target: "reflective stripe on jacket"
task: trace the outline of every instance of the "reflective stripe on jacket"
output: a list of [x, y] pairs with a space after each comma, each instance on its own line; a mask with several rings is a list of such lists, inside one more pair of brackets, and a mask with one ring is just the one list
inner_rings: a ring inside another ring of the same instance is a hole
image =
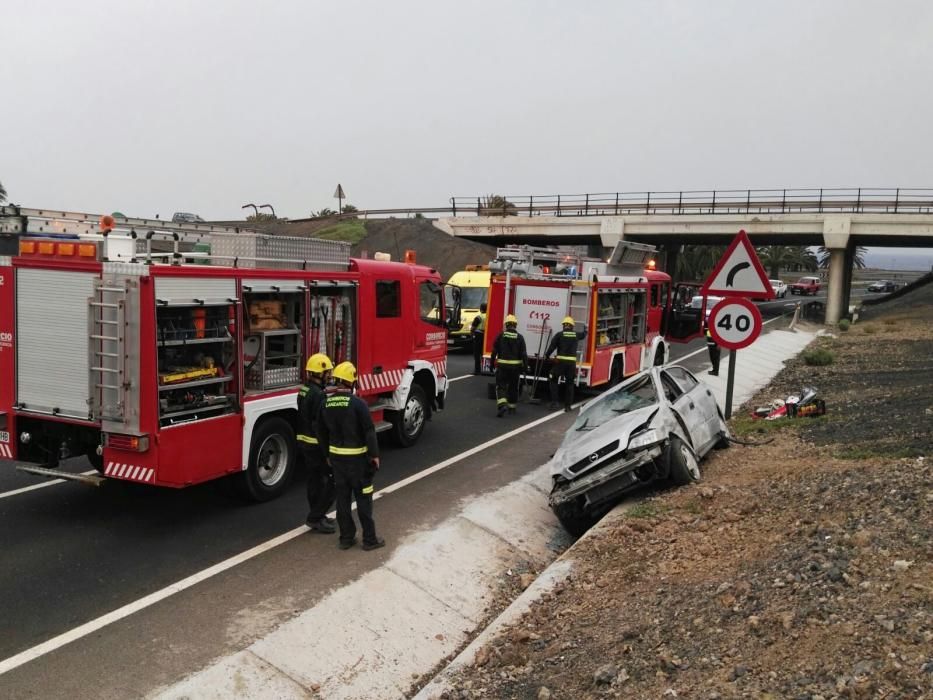
[[317, 423], [318, 437], [323, 452], [335, 456], [351, 456], [362, 455], [371, 458], [379, 456], [378, 446], [375, 429], [367, 404], [360, 398], [342, 390], [338, 390], [323, 402]]
[[586, 338], [586, 330], [578, 332], [574, 331], [563, 331], [553, 336], [545, 353], [546, 358], [552, 353], [556, 352], [556, 359], [559, 361], [576, 362], [577, 356], [578, 341]]

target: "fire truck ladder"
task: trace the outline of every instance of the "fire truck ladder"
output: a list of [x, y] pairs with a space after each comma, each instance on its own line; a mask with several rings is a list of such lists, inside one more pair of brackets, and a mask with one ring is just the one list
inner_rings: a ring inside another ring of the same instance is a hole
[[[569, 314], [578, 323], [589, 325], [590, 318], [589, 313], [591, 301], [592, 290], [589, 284], [585, 286], [580, 286], [574, 285], [571, 287], [568, 304]], [[578, 343], [577, 356], [577, 366], [581, 363], [585, 355], [586, 343]], [[588, 334], [595, 332], [595, 328], [587, 328]], [[574, 379], [575, 384], [580, 384], [577, 376]]]
[[126, 394], [125, 337], [127, 290], [123, 287], [112, 286], [104, 281], [97, 281], [95, 295], [89, 300], [90, 340], [90, 380], [91, 412], [94, 419], [114, 421], [120, 423], [125, 421], [124, 414]]

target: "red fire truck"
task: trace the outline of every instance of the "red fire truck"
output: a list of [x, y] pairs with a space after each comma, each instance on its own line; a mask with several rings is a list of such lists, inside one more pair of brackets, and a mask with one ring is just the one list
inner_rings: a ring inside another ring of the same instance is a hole
[[[263, 235], [224, 227], [0, 207], [0, 234], [18, 247], [0, 258], [0, 458], [17, 459], [22, 470], [80, 480], [110, 478], [178, 488], [233, 474], [245, 496], [258, 501], [275, 497], [286, 487], [295, 462], [296, 396], [307, 357], [322, 350], [336, 362], [352, 360], [358, 368], [358, 394], [368, 402], [378, 431], [390, 431], [400, 445], [414, 444], [434, 410], [443, 409], [447, 388], [444, 293], [438, 271], [421, 265], [349, 258], [349, 244], [309, 239]], [[101, 476], [74, 475], [55, 469], [63, 458], [86, 454]]]
[[609, 260], [593, 259], [553, 249], [523, 245], [500, 248], [489, 267], [493, 274], [490, 284], [487, 327], [484, 346], [484, 368], [488, 372], [492, 345], [508, 314], [514, 314], [518, 320], [518, 330], [524, 336], [534, 379], [546, 378], [549, 366], [543, 358], [551, 338], [562, 330], [561, 320], [572, 315], [580, 331], [585, 324], [588, 332], [585, 340], [579, 344], [577, 363], [577, 384], [584, 386], [610, 386], [647, 367], [667, 363], [670, 341], [684, 342], [700, 335], [702, 309], [692, 309], [677, 300], [689, 302], [694, 290], [677, 288], [672, 299], [671, 278], [667, 273], [653, 270], [654, 247], [635, 243], [620, 243]]

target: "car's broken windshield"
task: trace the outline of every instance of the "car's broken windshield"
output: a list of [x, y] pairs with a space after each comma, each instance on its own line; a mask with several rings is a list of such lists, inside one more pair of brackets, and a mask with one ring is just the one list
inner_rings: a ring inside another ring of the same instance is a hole
[[567, 434], [568, 438], [578, 432], [592, 430], [623, 414], [656, 404], [658, 401], [657, 392], [650, 376], [646, 374], [624, 387], [605, 395], [585, 408], [580, 414], [571, 429]]

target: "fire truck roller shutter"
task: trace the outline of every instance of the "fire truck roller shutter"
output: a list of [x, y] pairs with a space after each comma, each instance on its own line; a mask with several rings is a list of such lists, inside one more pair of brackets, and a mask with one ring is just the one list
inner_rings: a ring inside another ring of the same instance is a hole
[[90, 403], [89, 302], [94, 294], [94, 282], [97, 276], [93, 273], [21, 268], [17, 272], [16, 391], [17, 401], [28, 409], [81, 419], [88, 418]]
[[171, 277], [155, 277], [155, 294], [157, 303], [170, 306], [177, 305], [188, 306], [193, 304], [214, 305], [224, 305], [229, 304], [231, 299], [237, 298], [235, 279], [213, 278]]

